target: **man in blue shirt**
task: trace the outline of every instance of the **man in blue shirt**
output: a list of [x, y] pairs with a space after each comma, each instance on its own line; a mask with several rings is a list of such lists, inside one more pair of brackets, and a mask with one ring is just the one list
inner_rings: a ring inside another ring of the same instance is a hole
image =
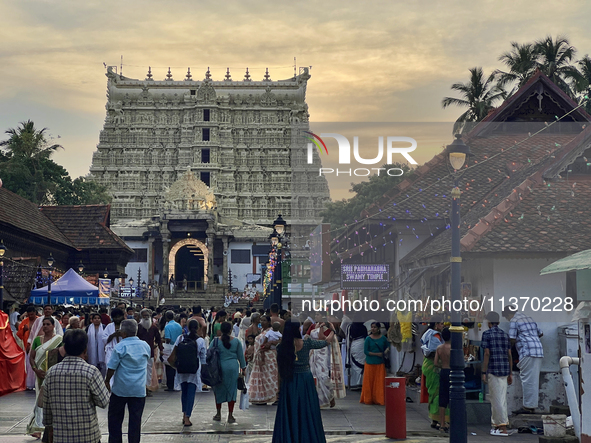
[[[176, 341], [179, 336], [183, 334], [182, 328], [180, 324], [174, 321], [174, 311], [168, 310], [165, 314], [165, 318], [167, 322], [164, 331], [164, 336], [165, 342], [168, 346], [172, 347]], [[174, 391], [174, 383], [176, 374], [176, 370], [166, 362], [165, 366], [166, 370], [167, 383], [167, 387], [166, 391]]]
[[489, 384], [489, 393], [491, 404], [491, 420], [492, 428], [490, 434], [496, 436], [508, 436], [507, 426], [509, 423], [507, 409], [507, 386], [512, 384], [512, 376], [511, 372], [512, 364], [511, 347], [509, 335], [499, 328], [500, 317], [498, 313], [494, 312], [489, 312], [486, 317], [489, 329], [483, 332], [482, 337], [481, 346], [484, 350], [484, 356], [482, 366], [482, 381]]
[[[149, 345], [137, 337], [137, 324], [135, 320], [128, 319], [121, 322], [120, 333], [123, 340], [115, 346], [108, 364], [108, 370], [105, 382], [108, 390], [112, 391], [108, 413], [109, 443], [122, 443], [122, 426], [126, 404], [129, 412], [128, 437], [128, 443], [139, 443], [141, 434], [141, 419], [145, 403], [146, 368], [151, 355], [151, 350]], [[113, 378], [113, 385], [112, 390], [110, 384], [111, 378]]]

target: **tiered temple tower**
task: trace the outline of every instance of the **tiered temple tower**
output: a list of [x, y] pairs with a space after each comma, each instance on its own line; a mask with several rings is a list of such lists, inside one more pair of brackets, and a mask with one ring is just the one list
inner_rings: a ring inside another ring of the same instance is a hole
[[[243, 79], [233, 80], [228, 69], [224, 80], [214, 81], [208, 69], [203, 80], [194, 81], [189, 68], [184, 80], [175, 80], [170, 70], [163, 81], [154, 80], [150, 68], [144, 80], [126, 78], [108, 67], [106, 117], [90, 170], [93, 180], [108, 186], [113, 197], [111, 215], [111, 228], [138, 252], [137, 261], [128, 265], [127, 274], [136, 275], [138, 269], [150, 280], [168, 281], [173, 272], [178, 282], [186, 273], [197, 289], [226, 282], [229, 269], [233, 272], [235, 286], [242, 288], [241, 276], [260, 272], [261, 252], [252, 245], [266, 244], [268, 234], [266, 229], [280, 213], [287, 222], [293, 255], [303, 258], [305, 238], [321, 220], [320, 214], [329, 198], [329, 191], [325, 176], [319, 176], [320, 159], [315, 152], [313, 165], [307, 163], [305, 130], [308, 130], [308, 107], [305, 101], [306, 87], [310, 76], [307, 68], [300, 68], [300, 74], [287, 80], [273, 81], [268, 73], [259, 81], [252, 80], [248, 68]], [[188, 247], [203, 264], [186, 264], [184, 246]], [[181, 261], [185, 267], [181, 270], [174, 268]], [[232, 248], [242, 251], [232, 255]], [[247, 265], [246, 248], [250, 251]]]
[[109, 186], [113, 196], [111, 217], [116, 225], [119, 220], [136, 220], [159, 215], [164, 207], [165, 190], [187, 171], [191, 171], [214, 191], [220, 215], [251, 223], [270, 225], [279, 212], [291, 223], [315, 224], [320, 221], [318, 216], [329, 196], [326, 178], [317, 176], [319, 164], [307, 165], [305, 154], [305, 140], [299, 131], [308, 129], [308, 107], [305, 101], [306, 86], [310, 75], [306, 67], [299, 76], [274, 82], [267, 73], [262, 81], [253, 81], [248, 72], [242, 80], [232, 80], [228, 71], [225, 81], [213, 81], [208, 70], [202, 82], [193, 80], [189, 69], [184, 80], [174, 80], [170, 71], [163, 81], [154, 81], [150, 70], [145, 80], [130, 79], [117, 74], [109, 66], [105, 122], [90, 171], [96, 181]]

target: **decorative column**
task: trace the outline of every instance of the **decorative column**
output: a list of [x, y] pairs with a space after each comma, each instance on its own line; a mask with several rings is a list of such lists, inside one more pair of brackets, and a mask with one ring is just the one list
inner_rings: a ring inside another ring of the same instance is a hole
[[221, 281], [224, 286], [227, 286], [228, 276], [228, 238], [229, 237], [226, 236], [222, 237], [223, 247], [223, 268], [222, 272]]
[[208, 284], [213, 284], [213, 280], [214, 268], [213, 264], [214, 262], [214, 248], [215, 230], [212, 225], [213, 225], [213, 221], [208, 221], [208, 228], [206, 231], [207, 238], [208, 256], [208, 261], [207, 274], [204, 286], [206, 290]]
[[148, 274], [148, 282], [152, 282], [154, 278], [154, 250], [153, 252], [154, 246], [154, 237], [149, 237], [148, 240], [147, 256]]
[[162, 238], [163, 261], [162, 280], [162, 285], [166, 288], [165, 292], [168, 293], [169, 289], [168, 282], [170, 277], [169, 274], [169, 251], [171, 239], [170, 238], [170, 232], [167, 227], [168, 220], [163, 220], [161, 223], [160, 231]]

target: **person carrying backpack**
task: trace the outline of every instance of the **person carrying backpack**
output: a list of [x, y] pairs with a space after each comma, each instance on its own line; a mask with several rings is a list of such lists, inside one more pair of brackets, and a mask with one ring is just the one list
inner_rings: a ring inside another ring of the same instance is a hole
[[190, 418], [194, 403], [195, 395], [197, 387], [200, 383], [198, 371], [200, 366], [206, 364], [206, 348], [204, 339], [200, 337], [198, 333], [200, 328], [199, 322], [193, 319], [188, 322], [189, 334], [185, 334], [178, 337], [174, 345], [174, 348], [168, 361], [172, 365], [176, 368], [177, 372], [176, 376], [181, 388], [181, 400], [183, 416], [183, 426], [192, 426]]

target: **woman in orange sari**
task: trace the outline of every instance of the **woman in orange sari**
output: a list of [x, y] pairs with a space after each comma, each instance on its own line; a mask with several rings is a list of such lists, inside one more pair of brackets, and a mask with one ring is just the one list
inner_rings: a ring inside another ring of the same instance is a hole
[[386, 373], [384, 359], [384, 353], [389, 346], [388, 340], [381, 333], [379, 323], [373, 322], [371, 325], [371, 334], [365, 339], [364, 348], [364, 352], [366, 356], [364, 371], [364, 375], [360, 403], [384, 405], [385, 387], [385, 381]]

